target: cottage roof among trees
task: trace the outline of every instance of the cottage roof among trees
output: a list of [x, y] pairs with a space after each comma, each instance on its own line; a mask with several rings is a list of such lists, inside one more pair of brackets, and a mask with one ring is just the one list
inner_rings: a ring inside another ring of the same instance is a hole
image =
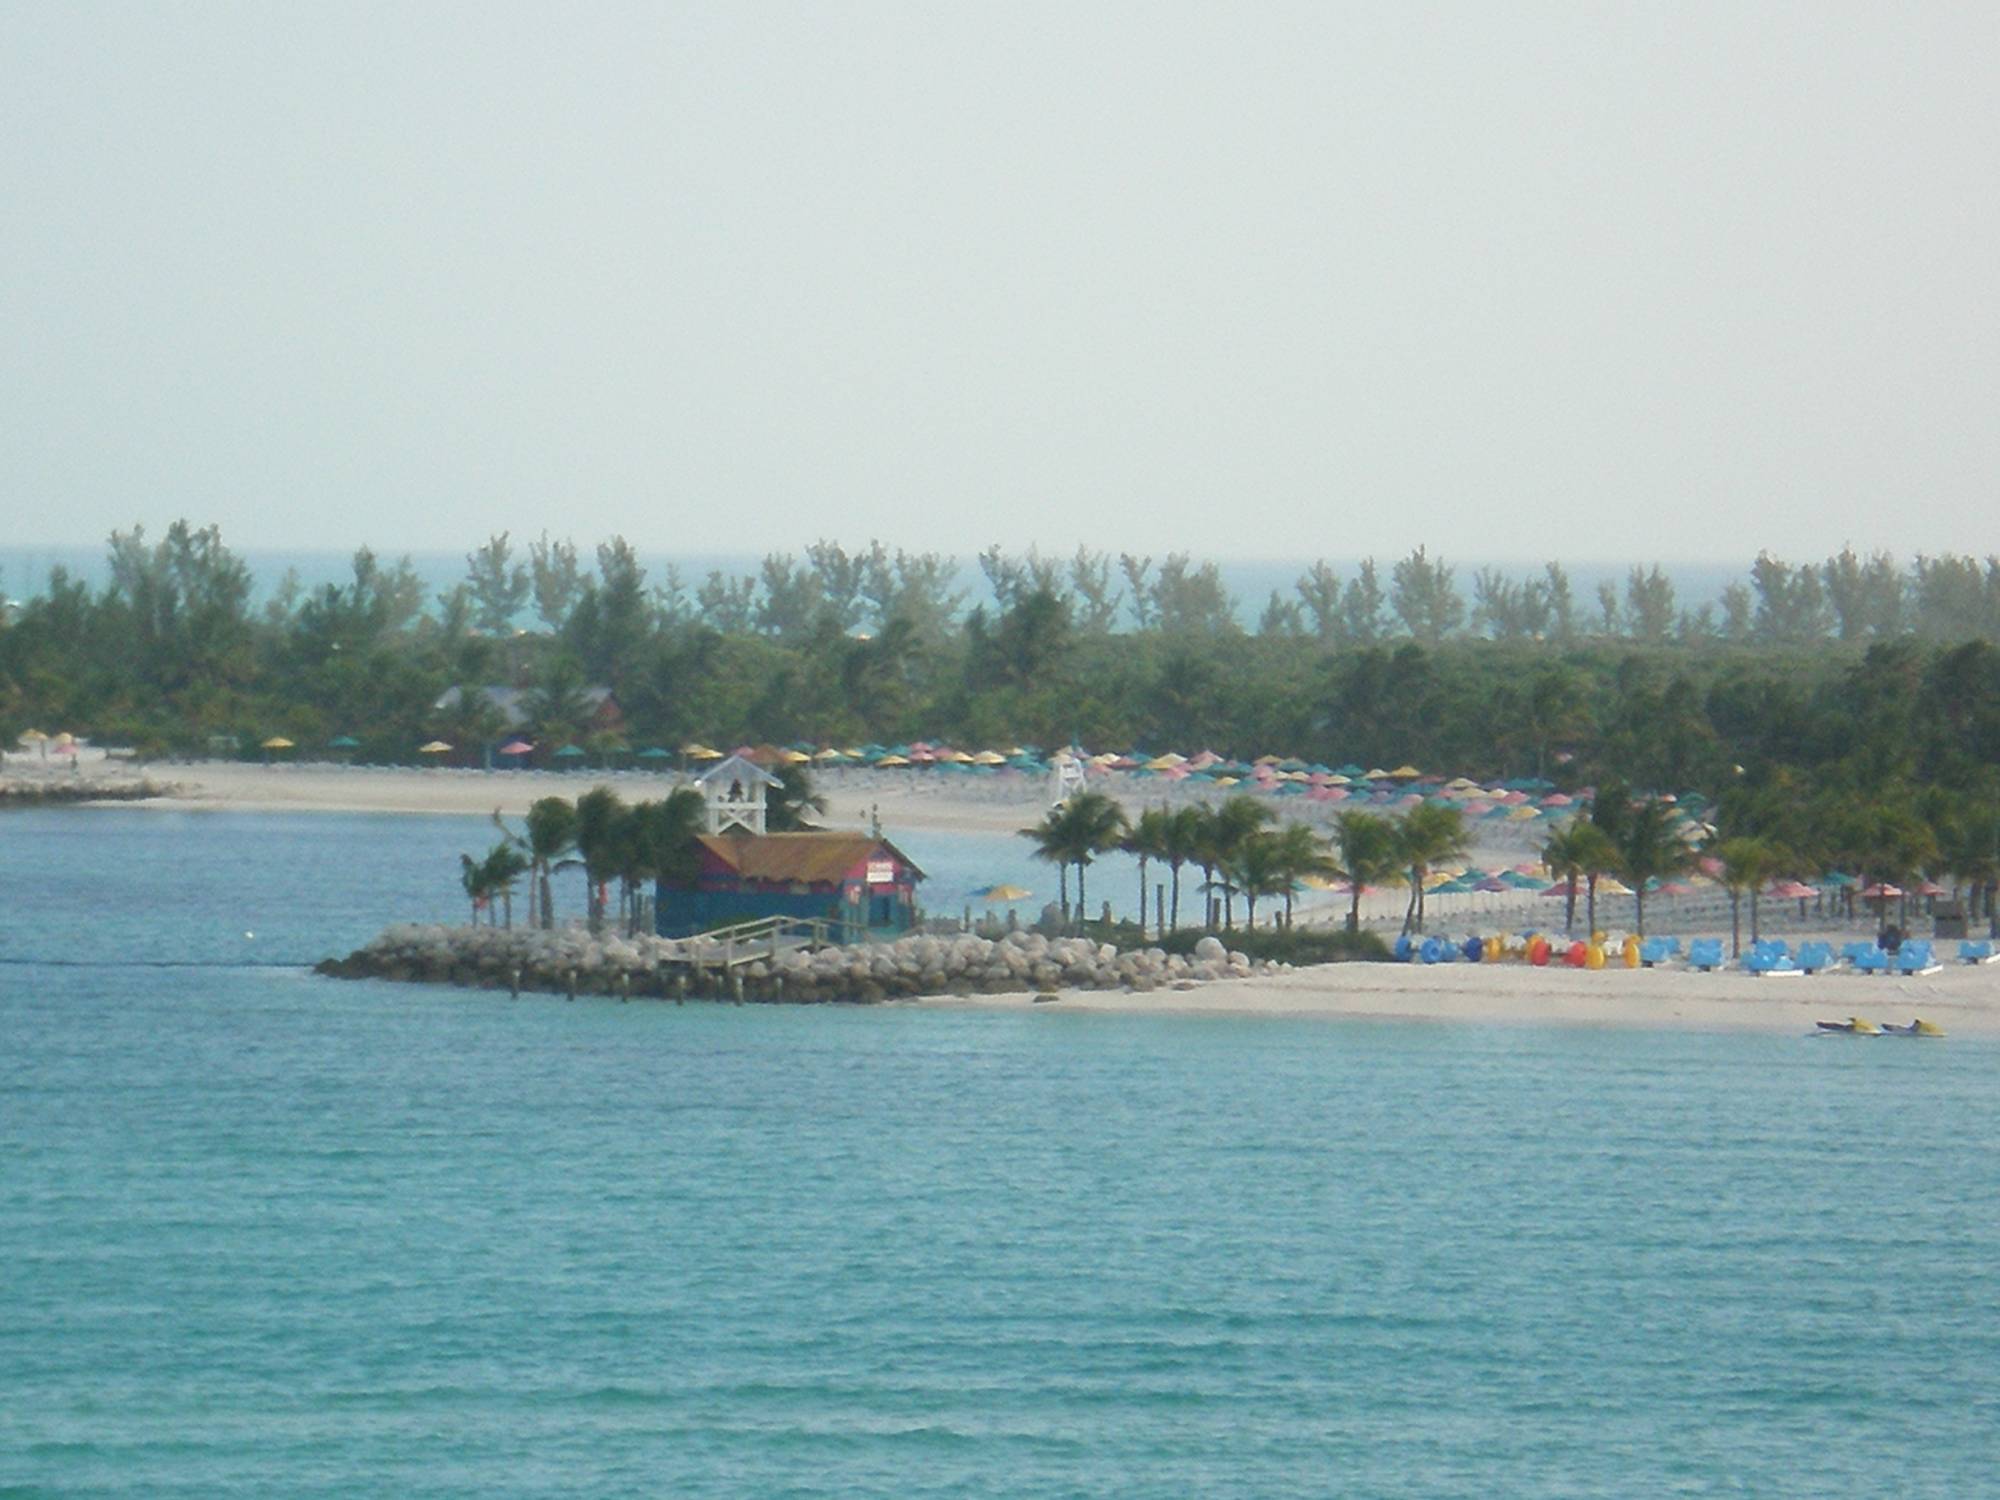
[[841, 881], [863, 861], [880, 856], [892, 857], [919, 879], [925, 873], [889, 841], [858, 832], [814, 832], [771, 833], [753, 837], [707, 834], [698, 836], [698, 843], [742, 878], [761, 881], [826, 883]]

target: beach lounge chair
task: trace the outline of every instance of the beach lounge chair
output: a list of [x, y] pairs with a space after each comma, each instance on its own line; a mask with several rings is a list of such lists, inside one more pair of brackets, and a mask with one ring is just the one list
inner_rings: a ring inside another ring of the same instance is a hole
[[1905, 941], [1893, 957], [1890, 967], [1895, 973], [1903, 975], [1921, 975], [1939, 972], [1942, 967], [1935, 959], [1932, 944], [1927, 941], [1919, 942]]
[[1990, 940], [1966, 940], [1959, 944], [1958, 955], [1961, 962], [1969, 964], [1984, 964], [1994, 962], [2000, 955], [1995, 953], [1995, 944]]
[[1742, 968], [1747, 972], [1762, 977], [1795, 976], [1805, 972], [1790, 956], [1784, 942], [1757, 942], [1742, 960]]
[[1693, 940], [1688, 946], [1687, 959], [1689, 966], [1705, 972], [1711, 972], [1723, 966], [1722, 942], [1718, 937]]
[[1891, 960], [1890, 955], [1876, 945], [1870, 944], [1861, 947], [1851, 960], [1852, 965], [1857, 972], [1868, 974], [1883, 974], [1889, 972]]
[[1872, 952], [1880, 951], [1873, 940], [1848, 941], [1842, 948], [1842, 956], [1851, 965], [1858, 967], [1863, 956]]
[[1677, 953], [1679, 944], [1677, 939], [1649, 938], [1641, 942], [1639, 949], [1639, 958], [1642, 966], [1650, 968], [1666, 961]]
[[1806, 974], [1815, 974], [1832, 967], [1835, 961], [1831, 945], [1822, 941], [1809, 941], [1801, 944], [1795, 959], [1799, 967]]

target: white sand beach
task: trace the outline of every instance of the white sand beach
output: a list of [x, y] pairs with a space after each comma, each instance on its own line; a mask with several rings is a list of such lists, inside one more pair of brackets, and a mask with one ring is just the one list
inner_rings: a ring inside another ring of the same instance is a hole
[[[1301, 969], [1281, 976], [1141, 994], [1084, 990], [1040, 1005], [1028, 994], [900, 1002], [950, 1009], [1037, 1009], [1054, 1014], [1188, 1014], [1746, 1030], [1806, 1033], [1815, 1021], [1857, 1014], [1879, 1021], [1932, 1020], [1950, 1032], [2000, 1035], [2000, 965], [1947, 964], [1935, 975], [1906, 978], [1837, 973], [1791, 978], [1758, 978], [1734, 971], [1705, 974], [1675, 967], [1648, 970], [1533, 968], [1518, 963], [1423, 965], [1350, 964]], [[661, 795], [677, 777], [634, 772], [595, 774], [226, 762], [169, 762], [135, 766], [96, 758], [75, 770], [10, 753], [0, 774], [17, 784], [78, 778], [112, 785], [147, 779], [173, 788], [163, 797], [136, 805], [182, 809], [520, 815], [535, 799], [609, 784], [629, 799]], [[847, 769], [820, 778], [829, 827], [864, 827], [877, 815], [885, 829], [1008, 835], [1041, 815], [1047, 796], [1043, 781], [953, 778]], [[1561, 927], [1561, 903], [1530, 895], [1432, 899], [1433, 928], [1452, 932]], [[1649, 904], [1649, 929], [1681, 935], [1728, 934], [1727, 908], [1717, 895], [1703, 902]], [[1868, 924], [1840, 924], [1767, 900], [1765, 930], [1791, 939], [1817, 935], [1838, 943], [1870, 934]], [[1495, 865], [1532, 859], [1534, 839], [1524, 832], [1507, 843], [1475, 847], [1474, 862]], [[1401, 914], [1404, 892], [1386, 891], [1368, 896], [1363, 914], [1379, 927]], [[1159, 784], [1121, 787], [1113, 779], [1104, 786], [1134, 810], [1163, 800]], [[1305, 920], [1337, 921], [1346, 899], [1321, 896], [1304, 908]], [[1630, 902], [1600, 902], [1600, 926], [1617, 929], [1630, 919]], [[1948, 960], [1957, 945], [1940, 942], [1938, 952]]]
[[[1579, 970], [1498, 963], [1441, 965], [1340, 964], [1297, 970], [1274, 977], [1219, 982], [1184, 991], [1139, 994], [1109, 991], [1064, 992], [1058, 1001], [1038, 1003], [1031, 994], [929, 999], [907, 1003], [938, 1008], [1020, 1010], [1060, 1014], [1163, 1014], [1351, 1020], [1389, 1019], [1426, 1022], [1741, 1031], [1806, 1035], [1818, 1020], [1860, 1015], [1878, 1023], [1927, 1019], [1953, 1035], [2000, 1036], [2000, 965], [1948, 965], [1935, 974], [1912, 978], [1872, 977], [1846, 972], [1784, 978], [1758, 978], [1734, 971], [1705, 974], [1679, 968]], [[1830, 1037], [1826, 1044], [1903, 1044], [1905, 1039]]]

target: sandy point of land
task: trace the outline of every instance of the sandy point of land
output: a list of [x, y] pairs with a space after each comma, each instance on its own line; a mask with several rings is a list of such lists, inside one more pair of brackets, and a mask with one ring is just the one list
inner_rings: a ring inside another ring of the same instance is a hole
[[[151, 805], [252, 811], [471, 814], [521, 815], [533, 801], [552, 795], [572, 799], [598, 785], [609, 786], [629, 801], [660, 797], [687, 780], [683, 775], [624, 771], [594, 774], [422, 767], [364, 767], [317, 763], [262, 764], [226, 761], [155, 762], [143, 765], [106, 761], [100, 753], [86, 752], [78, 769], [18, 754], [7, 756], [0, 772], [11, 782], [117, 787], [147, 779], [169, 790]], [[897, 829], [1010, 834], [1041, 816], [1047, 802], [1041, 781], [945, 784], [936, 779], [867, 772], [836, 773], [821, 779], [818, 788], [828, 804], [823, 822], [831, 828], [865, 827], [877, 816], [891, 837]]]
[[1347, 1020], [1369, 1019], [1784, 1033], [1805, 1035], [1817, 1020], [1860, 1015], [1879, 1023], [1929, 1019], [1951, 1034], [2000, 1035], [2000, 965], [1949, 965], [1933, 975], [1906, 978], [1837, 973], [1772, 979], [1731, 972], [1703, 973], [1679, 969], [1577, 970], [1508, 963], [1429, 966], [1351, 963], [1294, 970], [1268, 978], [1213, 983], [1184, 991], [1134, 992], [1065, 991], [1057, 1001], [1037, 1003], [1031, 994], [913, 1001], [934, 1008], [1032, 1010], [1050, 1014], [1151, 1014]]

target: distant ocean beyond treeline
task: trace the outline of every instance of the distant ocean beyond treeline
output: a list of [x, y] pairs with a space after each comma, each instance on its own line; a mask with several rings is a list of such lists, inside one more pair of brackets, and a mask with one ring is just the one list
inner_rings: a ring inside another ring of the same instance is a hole
[[[99, 546], [0, 546], [0, 596], [22, 601], [42, 593], [52, 568], [59, 566], [97, 590], [110, 582], [107, 547]], [[1236, 616], [1246, 630], [1254, 630], [1273, 591], [1289, 599], [1296, 583], [1318, 557], [1304, 553], [1292, 558], [1214, 559], [1224, 584], [1236, 602]], [[305, 590], [352, 582], [350, 552], [241, 549], [238, 553], [252, 573], [258, 604], [267, 599], [290, 570]], [[640, 552], [648, 582], [658, 584], [672, 566], [690, 591], [713, 571], [732, 577], [756, 577], [762, 560], [760, 555]], [[1688, 608], [1717, 603], [1728, 583], [1748, 580], [1747, 563], [1664, 562], [1659, 565], [1673, 583], [1677, 600]], [[1569, 572], [1575, 595], [1586, 609], [1600, 582], [1622, 588], [1632, 565], [1652, 566], [1654, 559], [1590, 560], [1555, 557]], [[467, 576], [467, 554], [422, 550], [406, 554], [433, 601]], [[1541, 563], [1443, 554], [1436, 559], [1455, 569], [1461, 589], [1469, 589], [1472, 574], [1487, 565], [1511, 576], [1539, 574]], [[996, 602], [975, 553], [956, 554], [955, 587], [963, 593], [965, 609]], [[1341, 576], [1353, 576], [1363, 558], [1325, 558]], [[369, 543], [382, 560], [405, 556], [391, 545]], [[587, 561], [596, 538], [577, 538], [579, 551]], [[1397, 556], [1385, 555], [1375, 559], [1385, 578]], [[525, 549], [526, 538], [514, 537], [517, 554]], [[1054, 556], [1067, 556], [1067, 550], [1051, 547]]]

